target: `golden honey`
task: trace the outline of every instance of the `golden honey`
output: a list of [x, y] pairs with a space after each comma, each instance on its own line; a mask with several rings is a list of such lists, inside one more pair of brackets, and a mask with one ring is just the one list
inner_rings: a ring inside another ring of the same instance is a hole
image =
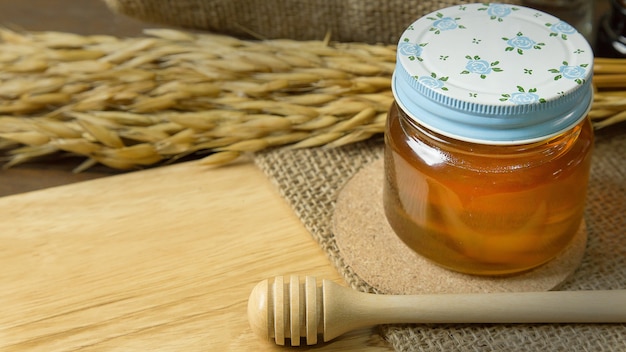
[[533, 268], [552, 259], [570, 243], [579, 228], [583, 215], [593, 142], [593, 134], [589, 120], [585, 119], [569, 130], [547, 140], [528, 144], [500, 146], [484, 145], [455, 140], [433, 132], [413, 122], [394, 104], [390, 111], [386, 133], [384, 202], [387, 219], [398, 236], [417, 253], [447, 268], [466, 273], [491, 275], [513, 273]]

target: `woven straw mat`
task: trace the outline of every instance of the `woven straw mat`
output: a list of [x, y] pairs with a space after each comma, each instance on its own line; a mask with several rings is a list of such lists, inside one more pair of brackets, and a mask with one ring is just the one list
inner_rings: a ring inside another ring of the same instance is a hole
[[[175, 1], [159, 0], [104, 0], [113, 11], [144, 21], [167, 25], [204, 30], [231, 35], [243, 38], [268, 39], [286, 38], [300, 40], [321, 40], [330, 32], [333, 41], [395, 44], [400, 34], [414, 21], [423, 15], [445, 7], [459, 4], [481, 2], [477, 0], [179, 0]], [[519, 0], [501, 0], [500, 3], [519, 3]]]
[[[295, 150], [278, 149], [257, 153], [254, 157], [255, 162], [273, 182], [335, 266], [349, 284], [355, 289], [366, 292], [377, 292], [376, 288], [370, 286], [356, 275], [344, 262], [331, 230], [333, 213], [336, 197], [342, 186], [361, 168], [382, 156], [383, 145], [382, 137], [336, 149], [322, 148]], [[398, 351], [615, 351], [626, 351], [626, 324], [477, 324], [451, 325], [393, 325], [380, 327], [380, 334]], [[589, 241], [582, 264], [575, 274], [561, 286], [562, 290], [626, 289], [626, 161], [626, 125], [597, 132], [585, 218], [588, 228]]]

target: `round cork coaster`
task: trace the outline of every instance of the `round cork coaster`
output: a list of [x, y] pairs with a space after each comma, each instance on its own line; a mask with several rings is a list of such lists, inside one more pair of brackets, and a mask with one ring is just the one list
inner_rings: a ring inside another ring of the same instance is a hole
[[347, 267], [351, 267], [358, 276], [372, 286], [385, 293], [395, 294], [444, 293], [500, 292], [545, 291], [554, 289], [574, 273], [582, 260], [585, 251], [587, 239], [586, 226], [582, 224], [574, 240], [566, 250], [553, 260], [535, 269], [514, 275], [502, 276], [476, 276], [459, 273], [445, 269], [420, 256], [405, 245], [396, 235], [386, 220], [382, 202], [383, 168], [384, 164], [381, 158], [360, 171], [346, 183], [338, 195], [333, 220], [333, 229], [337, 244]]

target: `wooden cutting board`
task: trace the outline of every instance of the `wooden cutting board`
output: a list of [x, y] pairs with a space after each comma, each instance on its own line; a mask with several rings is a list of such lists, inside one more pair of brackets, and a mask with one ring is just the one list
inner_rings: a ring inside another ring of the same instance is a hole
[[[245, 313], [249, 292], [258, 281], [278, 275], [312, 275], [342, 281], [326, 257], [264, 175], [250, 162], [210, 170], [191, 162], [0, 198], [0, 308], [0, 351], [65, 351], [78, 349], [90, 351], [214, 351], [275, 350], [276, 346], [256, 338], [249, 329]], [[324, 347], [330, 350], [358, 348], [362, 350], [379, 350], [387, 348], [367, 346], [372, 330], [357, 332]]]

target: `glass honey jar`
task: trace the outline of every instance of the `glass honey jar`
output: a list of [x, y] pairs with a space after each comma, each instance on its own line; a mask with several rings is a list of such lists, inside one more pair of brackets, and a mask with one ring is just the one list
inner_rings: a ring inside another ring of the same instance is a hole
[[544, 264], [566, 249], [578, 231], [582, 221], [593, 146], [593, 131], [587, 115], [592, 103], [592, 50], [586, 40], [571, 26], [548, 14], [520, 6], [499, 4], [468, 4], [443, 9], [418, 19], [402, 34], [397, 49], [397, 62], [392, 81], [395, 102], [390, 108], [385, 135], [385, 176], [383, 200], [387, 221], [399, 238], [417, 253], [446, 268], [468, 274], [498, 275], [522, 272]]

